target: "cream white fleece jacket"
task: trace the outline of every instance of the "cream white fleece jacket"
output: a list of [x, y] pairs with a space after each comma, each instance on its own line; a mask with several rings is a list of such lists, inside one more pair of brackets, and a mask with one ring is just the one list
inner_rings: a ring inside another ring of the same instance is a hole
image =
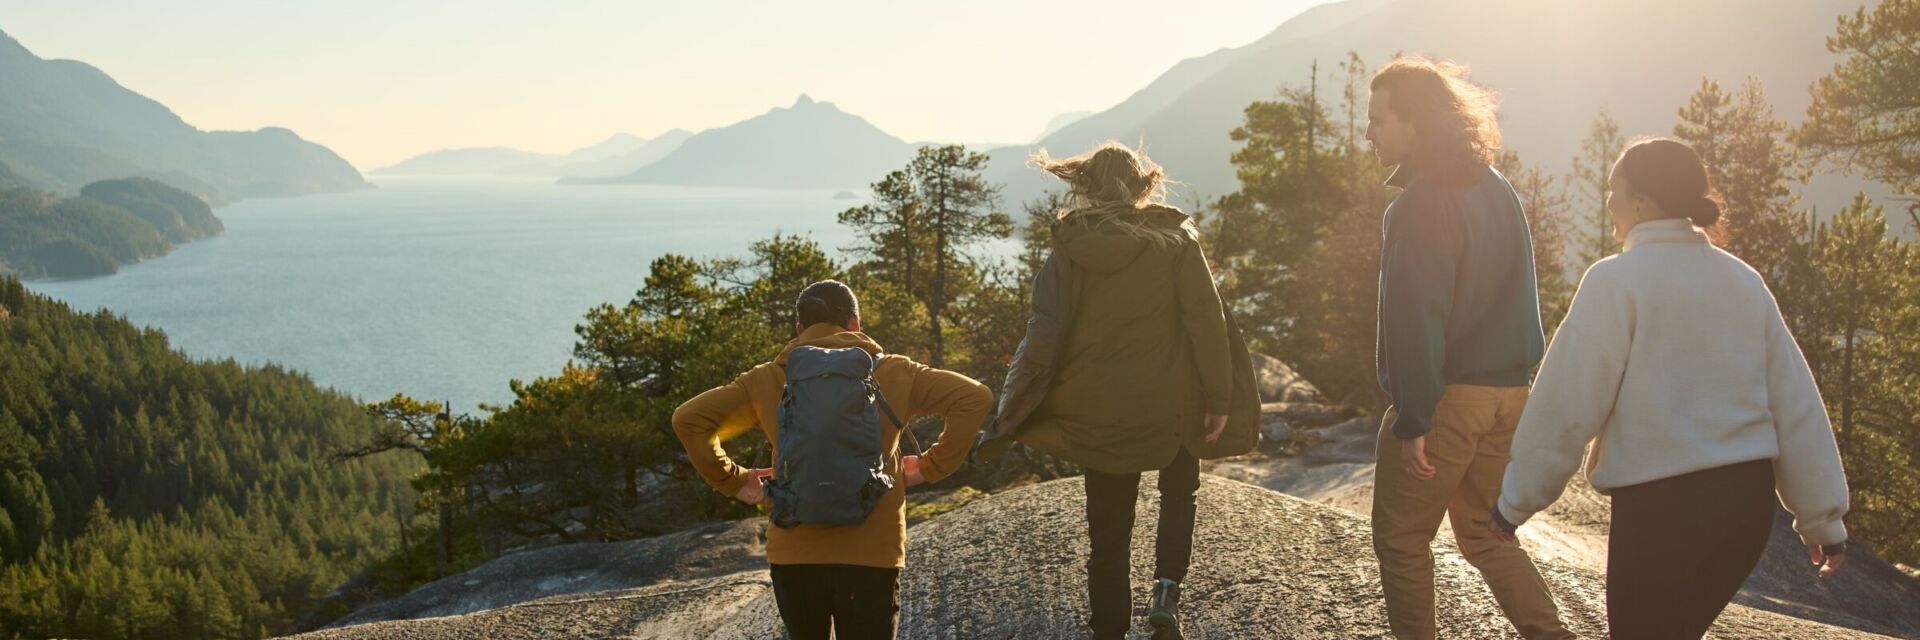
[[1828, 417], [1808, 366], [1762, 279], [1750, 266], [1714, 246], [1685, 219], [1641, 222], [1630, 231], [1622, 253], [1597, 262], [1583, 277], [1567, 317], [1551, 342], [1514, 439], [1498, 505], [1503, 517], [1516, 526], [1558, 499], [1586, 450], [1585, 467], [1592, 485], [1603, 491], [1751, 460], [1774, 459], [1777, 494], [1795, 519], [1794, 528], [1808, 544], [1834, 544], [1848, 538], [1841, 518], [1849, 509], [1848, 488]]

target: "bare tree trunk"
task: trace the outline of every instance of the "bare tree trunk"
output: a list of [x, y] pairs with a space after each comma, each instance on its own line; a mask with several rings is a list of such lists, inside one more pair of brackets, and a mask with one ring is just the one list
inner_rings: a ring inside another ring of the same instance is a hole
[[916, 246], [917, 237], [914, 231], [914, 219], [917, 215], [911, 213], [903, 222], [903, 232], [906, 264], [905, 279], [906, 294], [910, 300], [917, 298], [918, 292], [915, 287]]
[[942, 211], [940, 223], [936, 228], [935, 237], [935, 278], [932, 304], [929, 309], [931, 334], [932, 339], [931, 366], [937, 368], [944, 368], [944, 343], [941, 319], [945, 303], [946, 271], [945, 255], [946, 251], [945, 215]]
[[1315, 176], [1314, 168], [1316, 155], [1315, 127], [1318, 115], [1317, 89], [1318, 71], [1317, 57], [1311, 65], [1307, 112], [1305, 118], [1305, 164], [1309, 179], [1304, 183], [1306, 202], [1313, 203]]
[[451, 565], [453, 541], [452, 540], [453, 516], [450, 505], [443, 504], [439, 509], [440, 531], [441, 544], [440, 562], [443, 567]]
[[625, 490], [623, 494], [624, 502], [624, 506], [631, 507], [637, 505], [639, 501], [638, 475], [641, 468], [637, 465], [631, 465], [626, 469], [625, 478]]
[[404, 563], [410, 566], [411, 560], [411, 547], [408, 532], [408, 523], [405, 517], [396, 512], [396, 518], [400, 526], [400, 531], [401, 549]]
[[1855, 391], [1854, 368], [1853, 364], [1856, 350], [1856, 327], [1849, 325], [1844, 340], [1842, 370], [1841, 401], [1841, 425], [1838, 436], [1839, 448], [1843, 453], [1849, 452], [1854, 420], [1853, 421]]
[[941, 318], [945, 304], [947, 242], [949, 195], [943, 170], [941, 175], [931, 178], [928, 185], [930, 193], [929, 203], [933, 215], [935, 272], [929, 306], [930, 344], [930, 367], [944, 368], [944, 342]]

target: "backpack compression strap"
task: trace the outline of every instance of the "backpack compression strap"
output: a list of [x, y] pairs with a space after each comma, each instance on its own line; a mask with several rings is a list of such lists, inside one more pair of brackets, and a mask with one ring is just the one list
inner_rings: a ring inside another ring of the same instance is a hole
[[899, 419], [879, 390], [876, 384], [869, 379], [867, 383], [868, 390], [876, 405], [894, 425], [899, 432], [903, 434], [913, 445], [916, 456], [921, 455], [924, 451], [911, 429]]

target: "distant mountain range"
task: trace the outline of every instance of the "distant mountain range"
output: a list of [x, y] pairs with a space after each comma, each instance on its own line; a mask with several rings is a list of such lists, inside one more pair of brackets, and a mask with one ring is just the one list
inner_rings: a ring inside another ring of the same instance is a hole
[[1038, 143], [1054, 133], [1072, 124], [1096, 113], [1092, 111], [1076, 111], [1058, 115], [1049, 121], [1040, 134], [1034, 137], [1031, 142]]
[[[1341, 0], [1307, 10], [1253, 43], [1182, 61], [1122, 102], [1097, 113], [1067, 113], [1052, 119], [1033, 143], [1009, 146], [977, 145], [995, 159], [987, 177], [1002, 185], [1008, 207], [1058, 185], [1026, 164], [1028, 155], [1041, 146], [1056, 154], [1074, 154], [1108, 139], [1141, 144], [1179, 182], [1172, 198], [1183, 205], [1231, 193], [1238, 185], [1228, 157], [1239, 146], [1227, 137], [1251, 102], [1273, 99], [1281, 87], [1305, 87], [1314, 61], [1320, 63], [1320, 96], [1335, 108], [1341, 96], [1339, 64], [1353, 51], [1375, 69], [1397, 52], [1428, 54], [1469, 64], [1476, 80], [1500, 91], [1505, 141], [1529, 164], [1564, 173], [1600, 110], [1609, 110], [1626, 136], [1670, 133], [1679, 108], [1705, 75], [1733, 90], [1749, 74], [1763, 81], [1781, 119], [1798, 121], [1809, 101], [1805, 88], [1836, 62], [1823, 46], [1838, 16], [1860, 7], [1865, 0], [1615, 0]], [[218, 203], [222, 198], [336, 191], [367, 186], [352, 167], [325, 148], [276, 127], [253, 132], [203, 132], [184, 123], [164, 106], [119, 86], [97, 69], [74, 61], [42, 60], [0, 32], [0, 159], [17, 173], [0, 180], [24, 181], [67, 194], [99, 178], [149, 177]], [[698, 134], [676, 129], [651, 139], [625, 134], [564, 155], [497, 147], [435, 151], [373, 172], [380, 175], [505, 175], [561, 178], [561, 182], [777, 187], [858, 188], [903, 165], [921, 143], [905, 141], [834, 105], [803, 96], [791, 106]], [[1886, 189], [1861, 180], [1823, 174], [1806, 191], [1813, 204], [1833, 210], [1855, 189], [1884, 197]]]
[[[1319, 62], [1319, 93], [1331, 109], [1338, 109], [1344, 77], [1338, 67], [1352, 51], [1374, 70], [1399, 52], [1426, 54], [1472, 66], [1474, 79], [1500, 92], [1504, 140], [1527, 164], [1564, 174], [1602, 108], [1611, 113], [1626, 136], [1670, 134], [1681, 107], [1705, 75], [1732, 91], [1749, 75], [1762, 81], [1780, 119], [1798, 121], [1809, 102], [1805, 88], [1837, 61], [1823, 46], [1838, 16], [1860, 7], [1864, 0], [1687, 0], [1618, 0], [1601, 4], [1578, 0], [1342, 0], [1308, 9], [1253, 43], [1182, 61], [1122, 102], [1098, 113], [1072, 112], [1052, 118], [1035, 141], [1017, 146], [972, 145], [994, 158], [988, 178], [1003, 185], [1004, 203], [1010, 207], [1059, 185], [1027, 163], [1038, 147], [1058, 155], [1078, 153], [1109, 139], [1142, 144], [1176, 181], [1174, 203], [1186, 205], [1231, 193], [1239, 186], [1229, 157], [1239, 146], [1228, 137], [1250, 103], [1274, 99], [1282, 87], [1307, 87], [1314, 62]], [[587, 171], [563, 171], [566, 183], [634, 183], [739, 186], [862, 187], [901, 166], [922, 143], [905, 142], [838, 108], [803, 96], [793, 106], [692, 136], [653, 163], [597, 177]], [[1826, 210], [1838, 208], [1856, 190], [1885, 198], [1885, 187], [1845, 176], [1821, 175], [1805, 190], [1809, 203]], [[528, 159], [498, 150], [471, 150], [475, 157], [500, 167]]]
[[905, 164], [918, 146], [886, 133], [859, 116], [850, 114], [827, 102], [816, 102], [804, 94], [790, 107], [773, 109], [765, 114], [724, 127], [704, 131], [690, 137], [662, 159], [624, 175], [607, 178], [566, 178], [564, 184], [658, 184], [792, 188], [849, 188], [866, 186]]
[[[1804, 117], [1809, 83], [1829, 71], [1837, 59], [1823, 48], [1838, 16], [1862, 6], [1862, 0], [1612, 0], [1344, 0], [1309, 9], [1254, 43], [1183, 61], [1118, 105], [1065, 126], [1030, 145], [995, 150], [990, 178], [1006, 185], [1004, 194], [1010, 204], [1034, 197], [1059, 183], [1024, 164], [1032, 148], [1045, 147], [1053, 154], [1075, 154], [1107, 139], [1138, 143], [1181, 184], [1172, 195], [1177, 205], [1224, 195], [1238, 188], [1229, 156], [1238, 146], [1227, 134], [1243, 121], [1243, 109], [1254, 101], [1274, 99], [1281, 86], [1306, 87], [1313, 62], [1319, 61], [1320, 96], [1337, 109], [1343, 78], [1338, 66], [1354, 51], [1374, 70], [1398, 52], [1432, 55], [1469, 64], [1475, 80], [1497, 89], [1502, 99], [1501, 122], [1506, 141], [1527, 163], [1564, 173], [1602, 107], [1619, 121], [1624, 136], [1670, 134], [1680, 108], [1705, 74], [1730, 91], [1750, 74], [1762, 80], [1780, 118], [1794, 123]], [[1879, 185], [1837, 176], [1820, 176], [1806, 192], [1823, 210], [1838, 209], [1856, 189], [1885, 194]]]
[[239, 197], [281, 196], [360, 189], [369, 186], [351, 165], [329, 150], [280, 127], [249, 132], [201, 131], [185, 122], [163, 105], [121, 86], [99, 69], [73, 60], [43, 60], [0, 31], [0, 159], [25, 181], [68, 195], [90, 182], [135, 176], [152, 178], [215, 203]]
[[652, 139], [626, 133], [616, 134], [599, 143], [564, 154], [546, 154], [504, 147], [469, 148], [434, 151], [416, 156], [396, 164], [371, 171], [375, 175], [398, 176], [460, 176], [607, 177], [627, 174], [661, 159], [676, 149], [693, 133], [676, 128]]
[[730, 125], [696, 133], [677, 129], [650, 140], [622, 133], [596, 145], [558, 156], [502, 147], [457, 149], [429, 152], [371, 173], [384, 176], [557, 176], [561, 184], [655, 184], [787, 188], [852, 188], [866, 186], [905, 164], [919, 146], [882, 131], [864, 119], [803, 95], [794, 104]]

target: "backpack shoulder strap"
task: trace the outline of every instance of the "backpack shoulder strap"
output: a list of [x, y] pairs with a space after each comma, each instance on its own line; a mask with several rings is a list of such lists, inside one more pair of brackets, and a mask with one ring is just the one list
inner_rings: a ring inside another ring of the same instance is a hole
[[914, 455], [921, 455], [924, 451], [913, 432], [894, 412], [875, 382], [870, 376], [867, 381], [868, 390], [873, 399], [874, 403], [896, 428], [901, 433], [911, 442], [914, 448]]
[[[766, 456], [770, 443], [765, 428], [755, 428], [760, 434], [761, 438], [749, 469], [760, 469], [760, 461]], [[782, 396], [779, 404], [785, 405], [791, 401], [791, 390], [787, 382], [783, 380], [782, 385]], [[784, 377], [784, 365], [774, 365], [780, 369]]]

